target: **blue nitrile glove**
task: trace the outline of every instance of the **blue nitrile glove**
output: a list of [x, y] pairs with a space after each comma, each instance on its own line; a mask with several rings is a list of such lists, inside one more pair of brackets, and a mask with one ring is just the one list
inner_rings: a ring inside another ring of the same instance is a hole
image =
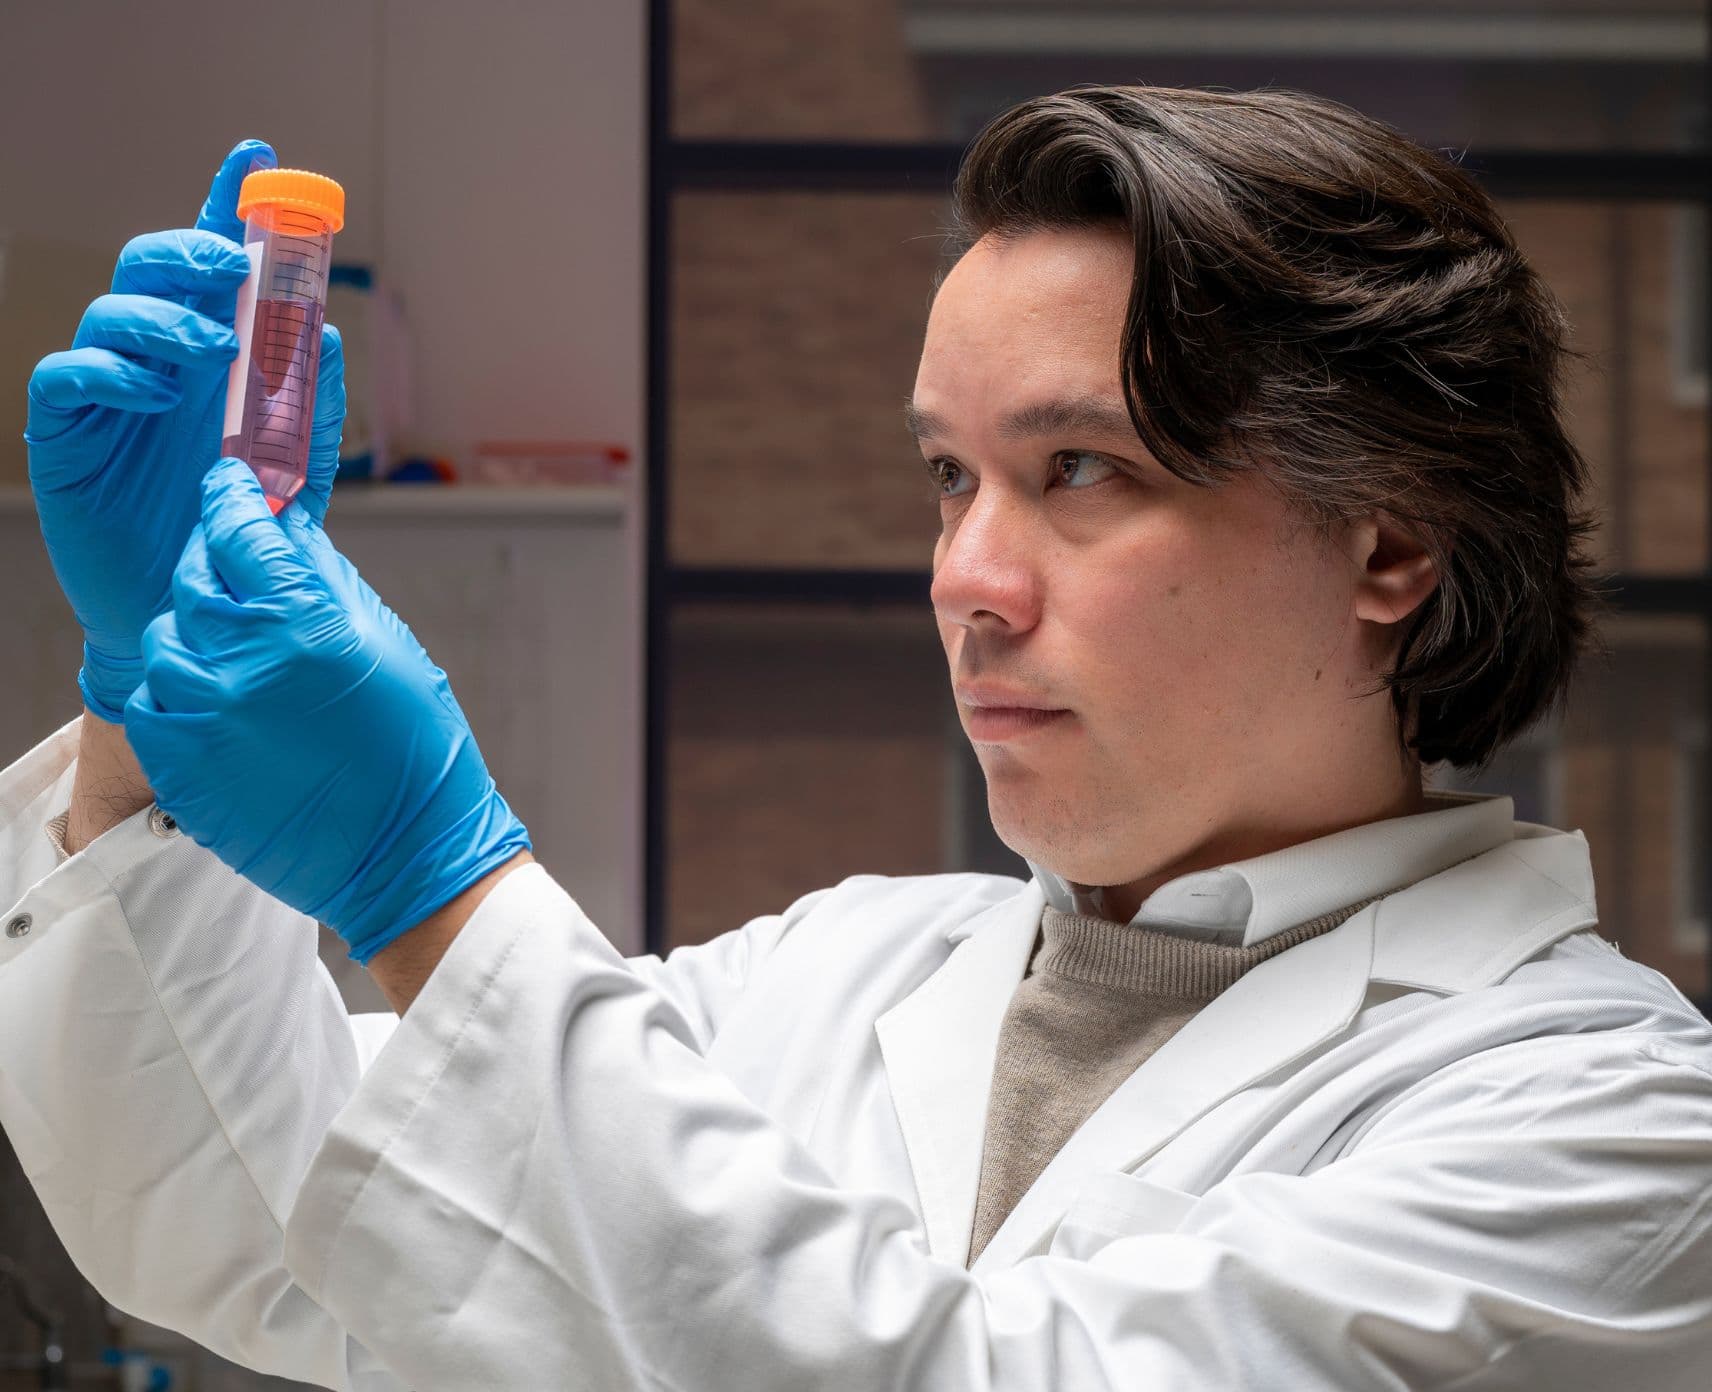
[[[225, 157], [194, 228], [147, 234], [130, 241], [119, 256], [110, 294], [99, 297], [87, 309], [70, 350], [44, 357], [30, 379], [26, 433], [31, 486], [50, 561], [85, 635], [80, 685], [87, 707], [99, 717], [117, 723], [126, 699], [142, 678], [141, 639], [146, 623], [169, 607], [172, 573], [199, 513], [199, 478], [219, 456], [228, 370], [238, 348], [233, 326], [237, 291], [249, 268], [234, 207], [245, 174], [278, 164], [271, 147], [246, 140]], [[318, 516], [325, 513], [336, 467], [345, 403], [342, 351], [336, 329], [324, 329], [307, 482], [295, 501]]]
[[126, 734], [161, 805], [191, 837], [270, 894], [336, 929], [360, 963], [530, 844], [527, 832], [499, 794], [448, 683], [403, 622], [376, 596], [310, 515], [289, 507], [275, 519], [253, 474], [237, 460], [223, 459], [202, 481], [202, 522], [194, 528], [172, 580], [173, 608], [148, 625], [142, 645], [146, 678], [125, 707]]

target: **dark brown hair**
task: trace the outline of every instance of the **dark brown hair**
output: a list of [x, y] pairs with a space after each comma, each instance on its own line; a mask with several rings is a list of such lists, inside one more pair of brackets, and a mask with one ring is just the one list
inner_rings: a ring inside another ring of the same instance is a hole
[[1379, 122], [1327, 99], [1299, 92], [1087, 86], [1026, 102], [991, 121], [967, 151], [955, 184], [951, 249], [958, 255], [982, 237], [1117, 223], [1134, 239], [1135, 260], [1121, 347], [1125, 397], [1140, 438], [1165, 469], [1189, 482], [1211, 486], [1243, 469], [1263, 469], [1300, 514], [1323, 524], [1385, 512], [1409, 528], [1432, 555], [1440, 581], [1406, 626], [1389, 686], [1404, 740], [1423, 759], [1478, 767], [1560, 698], [1589, 635], [1596, 598], [1580, 547], [1592, 524], [1577, 508], [1587, 468], [1558, 415], [1567, 328], [1561, 306], [1524, 259], [1490, 198], [1470, 175]]

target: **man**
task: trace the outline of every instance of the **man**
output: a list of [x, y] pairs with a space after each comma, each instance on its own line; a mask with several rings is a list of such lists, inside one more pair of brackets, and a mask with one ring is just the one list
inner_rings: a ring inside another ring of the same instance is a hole
[[[54, 563], [86, 629], [85, 714], [0, 780], [15, 904], [0, 962], [0, 1116], [72, 1257], [111, 1300], [252, 1365], [333, 1387], [798, 1389], [1703, 1388], [1712, 1362], [1712, 1032], [1676, 990], [1599, 938], [1583, 838], [1513, 821], [1509, 801], [1425, 794], [1422, 761], [1482, 762], [1561, 694], [1587, 629], [1576, 457], [1556, 413], [1562, 318], [1471, 180], [1374, 123], [1311, 96], [1090, 88], [1028, 103], [998, 119], [970, 149], [956, 191], [963, 252], [936, 292], [909, 416], [941, 498], [932, 602], [996, 827], [1034, 876], [854, 877], [670, 959], [621, 959], [530, 856], [440, 673], [322, 531], [338, 424], [328, 407], [304, 501], [273, 519], [248, 472], [196, 430], [228, 351], [230, 192], [255, 147], [228, 158], [198, 229], [127, 249], [119, 274], [142, 302], [96, 303], [78, 349], [44, 360], [32, 385], [32, 474]], [[313, 917], [339, 930], [403, 1016], [348, 1021], [315, 957]], [[146, 485], [174, 507], [101, 512]], [[340, 396], [335, 339], [322, 401]]]

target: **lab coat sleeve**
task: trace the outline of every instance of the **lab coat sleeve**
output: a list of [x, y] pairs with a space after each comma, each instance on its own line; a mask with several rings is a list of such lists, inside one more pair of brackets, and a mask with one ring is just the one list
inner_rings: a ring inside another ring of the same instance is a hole
[[913, 1214], [893, 1195], [848, 1190], [701, 1057], [690, 1020], [626, 966], [539, 865], [505, 877], [467, 923], [313, 1159], [286, 1232], [286, 1261], [305, 1289], [423, 1392], [578, 1387], [785, 1392], [807, 1387], [894, 1392], [1186, 1392], [1229, 1387], [1469, 1389], [1635, 1385], [1702, 1390], [1712, 1308], [1712, 1085], [1695, 1061], [1604, 1038], [1486, 1060], [1408, 1095], [1341, 1157], [1309, 1176], [1239, 1175], [1182, 1204], [1169, 1232], [1112, 1208], [1106, 1235], [979, 1277], [924, 1253]]
[[69, 801], [79, 731], [75, 721], [0, 775], [0, 901], [8, 906], [0, 946], [0, 1121], [55, 1230], [78, 1269], [113, 1304], [253, 1368], [335, 1388], [393, 1392], [404, 1386], [293, 1281], [283, 1262], [283, 1231], [302, 1176], [331, 1119], [357, 1086], [361, 1053], [374, 1054], [384, 1033], [372, 1019], [355, 1028], [317, 955], [314, 923], [262, 893], [148, 811], [139, 812], [60, 863], [44, 827]]
[[697, 1052], [705, 1052], [718, 1033], [726, 1015], [745, 990], [751, 976], [794, 925], [817, 907], [837, 887], [828, 887], [801, 896], [780, 913], [759, 916], [705, 943], [680, 946], [664, 958], [649, 953], [626, 958], [627, 966], [643, 982], [654, 989], [679, 1013]]

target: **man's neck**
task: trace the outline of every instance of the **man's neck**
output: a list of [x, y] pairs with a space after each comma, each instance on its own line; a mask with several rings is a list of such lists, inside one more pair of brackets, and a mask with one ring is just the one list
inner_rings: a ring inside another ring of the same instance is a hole
[[1144, 877], [1121, 885], [1089, 886], [1067, 881], [1081, 910], [1104, 919], [1127, 923], [1158, 888], [1181, 876], [1253, 858], [1373, 822], [1417, 814], [1429, 810], [1428, 796], [1422, 787], [1418, 764], [1393, 786], [1372, 799], [1343, 802], [1337, 810], [1282, 826], [1233, 825], [1225, 828]]

